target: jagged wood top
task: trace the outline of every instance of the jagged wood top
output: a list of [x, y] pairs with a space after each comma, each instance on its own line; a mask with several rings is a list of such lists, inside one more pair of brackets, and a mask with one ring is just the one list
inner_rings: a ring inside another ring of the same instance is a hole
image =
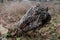
[[[51, 17], [49, 13], [48, 12], [48, 8], [44, 9], [46, 8], [39, 7], [41, 6], [39, 4], [38, 6], [30, 8], [26, 13], [21, 19], [18, 23], [14, 29], [14, 34], [12, 35], [19, 35], [23, 33], [23, 32], [27, 32], [28, 31], [33, 30], [39, 27], [42, 28], [42, 24], [43, 25], [51, 20]], [[12, 32], [13, 32], [13, 31], [12, 30]]]

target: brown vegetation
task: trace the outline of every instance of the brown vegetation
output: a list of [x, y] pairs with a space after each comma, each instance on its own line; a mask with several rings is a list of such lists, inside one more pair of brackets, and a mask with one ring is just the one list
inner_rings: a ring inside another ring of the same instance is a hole
[[[45, 40], [45, 39], [48, 40], [49, 39], [55, 38], [53, 40], [55, 40], [55, 39], [58, 40], [58, 38], [60, 37], [59, 33], [60, 31], [59, 30], [60, 30], [60, 26], [59, 26], [60, 25], [60, 4], [59, 3], [55, 3], [54, 2], [52, 3], [52, 2], [48, 2], [47, 3], [45, 2], [45, 3], [40, 3], [40, 4], [42, 7], [47, 7], [48, 6], [50, 15], [51, 14], [52, 17], [51, 23], [49, 25], [46, 25], [47, 26], [41, 29], [41, 30], [35, 30], [35, 32], [32, 31], [32, 32], [29, 32], [27, 34], [29, 34], [31, 36], [32, 39], [31, 40], [36, 40], [36, 39], [39, 39], [39, 40]], [[0, 9], [1, 11], [0, 11], [0, 25], [2, 25], [2, 27], [7, 27], [7, 28], [11, 28], [14, 27], [18, 22], [20, 19], [24, 14], [31, 6], [35, 5], [35, 2], [32, 2], [31, 4], [29, 2], [28, 3], [26, 2], [26, 3], [25, 2], [21, 2], [21, 3], [15, 3], [15, 2], [13, 2], [9, 4], [4, 4], [2, 6], [0, 6]], [[25, 37], [20, 37], [22, 40], [25, 40]], [[29, 37], [26, 38], [30, 39]], [[34, 4], [32, 4], [32, 3], [34, 3]], [[56, 33], [58, 33], [56, 34]], [[36, 37], [34, 38], [34, 37]], [[30, 5], [29, 4], [30, 4]], [[23, 39], [24, 38], [24, 39]]]

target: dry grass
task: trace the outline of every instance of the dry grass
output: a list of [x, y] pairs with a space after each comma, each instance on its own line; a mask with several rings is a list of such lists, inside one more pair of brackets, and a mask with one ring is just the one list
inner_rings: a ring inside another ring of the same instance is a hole
[[[60, 4], [56, 3], [52, 2], [54, 3], [50, 2], [45, 3], [47, 2], [43, 3], [41, 3], [39, 4], [43, 7], [47, 7], [48, 5], [49, 11], [50, 15], [51, 13], [52, 19], [50, 23], [51, 24], [45, 25], [47, 26], [43, 28], [40, 30], [35, 30], [37, 31], [33, 32], [34, 31], [26, 33], [28, 34], [32, 37], [30, 38], [28, 37], [20, 37], [20, 39], [25, 40], [27, 38], [29, 39], [27, 40], [37, 40], [35, 39], [39, 40], [58, 40], [58, 37], [60, 37], [59, 33], [60, 35], [59, 31], [60, 33], [59, 29], [60, 31], [59, 23], [60, 25]], [[12, 3], [4, 4], [2, 8], [2, 6], [0, 6], [1, 13], [0, 11], [0, 25], [4, 25], [2, 26], [5, 27], [10, 28], [15, 26], [13, 25], [17, 25], [16, 24], [25, 13], [30, 7], [36, 5], [36, 2], [20, 2], [22, 3], [16, 2], [10, 2]], [[33, 3], [33, 4], [32, 5], [32, 3]], [[32, 34], [32, 35], [31, 36], [31, 34]], [[35, 38], [34, 37], [35, 35]], [[18, 39], [19, 39], [19, 38], [18, 37]]]
[[[14, 22], [14, 24], [20, 20], [20, 19], [26, 12], [31, 6], [30, 7], [29, 3], [24, 2], [18, 3], [20, 2], [12, 2], [10, 3], [4, 4], [2, 8], [0, 5], [1, 9], [0, 10], [1, 10], [0, 15], [0, 19], [1, 19], [0, 23], [8, 27], [9, 26], [13, 24]], [[11, 21], [12, 21], [12, 22], [11, 23]]]

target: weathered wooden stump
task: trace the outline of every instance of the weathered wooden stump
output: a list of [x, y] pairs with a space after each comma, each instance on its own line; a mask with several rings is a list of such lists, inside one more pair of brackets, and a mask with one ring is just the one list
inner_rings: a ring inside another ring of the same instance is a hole
[[18, 23], [16, 27], [14, 28], [14, 32], [13, 30], [11, 34], [14, 36], [18, 36], [16, 35], [21, 36], [21, 34], [25, 33], [31, 30], [34, 30], [39, 27], [42, 28], [43, 25], [47, 23], [51, 20], [51, 17], [49, 13], [48, 12], [48, 8], [49, 7], [45, 8], [40, 7], [40, 5], [35, 6], [37, 7], [33, 7], [29, 9], [26, 13], [21, 19]]

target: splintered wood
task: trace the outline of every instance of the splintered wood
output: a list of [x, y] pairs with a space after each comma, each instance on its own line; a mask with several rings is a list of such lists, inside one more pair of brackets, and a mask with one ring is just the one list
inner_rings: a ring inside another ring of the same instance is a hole
[[20, 35], [29, 31], [34, 30], [39, 27], [42, 28], [44, 24], [45, 24], [51, 20], [51, 17], [49, 13], [48, 12], [48, 8], [44, 8], [40, 7], [40, 5], [35, 6], [37, 7], [33, 7], [29, 9], [26, 13], [21, 19], [15, 27], [13, 32], [12, 30], [12, 34], [14, 31], [14, 34], [12, 35], [16, 36], [16, 35], [20, 36]]

